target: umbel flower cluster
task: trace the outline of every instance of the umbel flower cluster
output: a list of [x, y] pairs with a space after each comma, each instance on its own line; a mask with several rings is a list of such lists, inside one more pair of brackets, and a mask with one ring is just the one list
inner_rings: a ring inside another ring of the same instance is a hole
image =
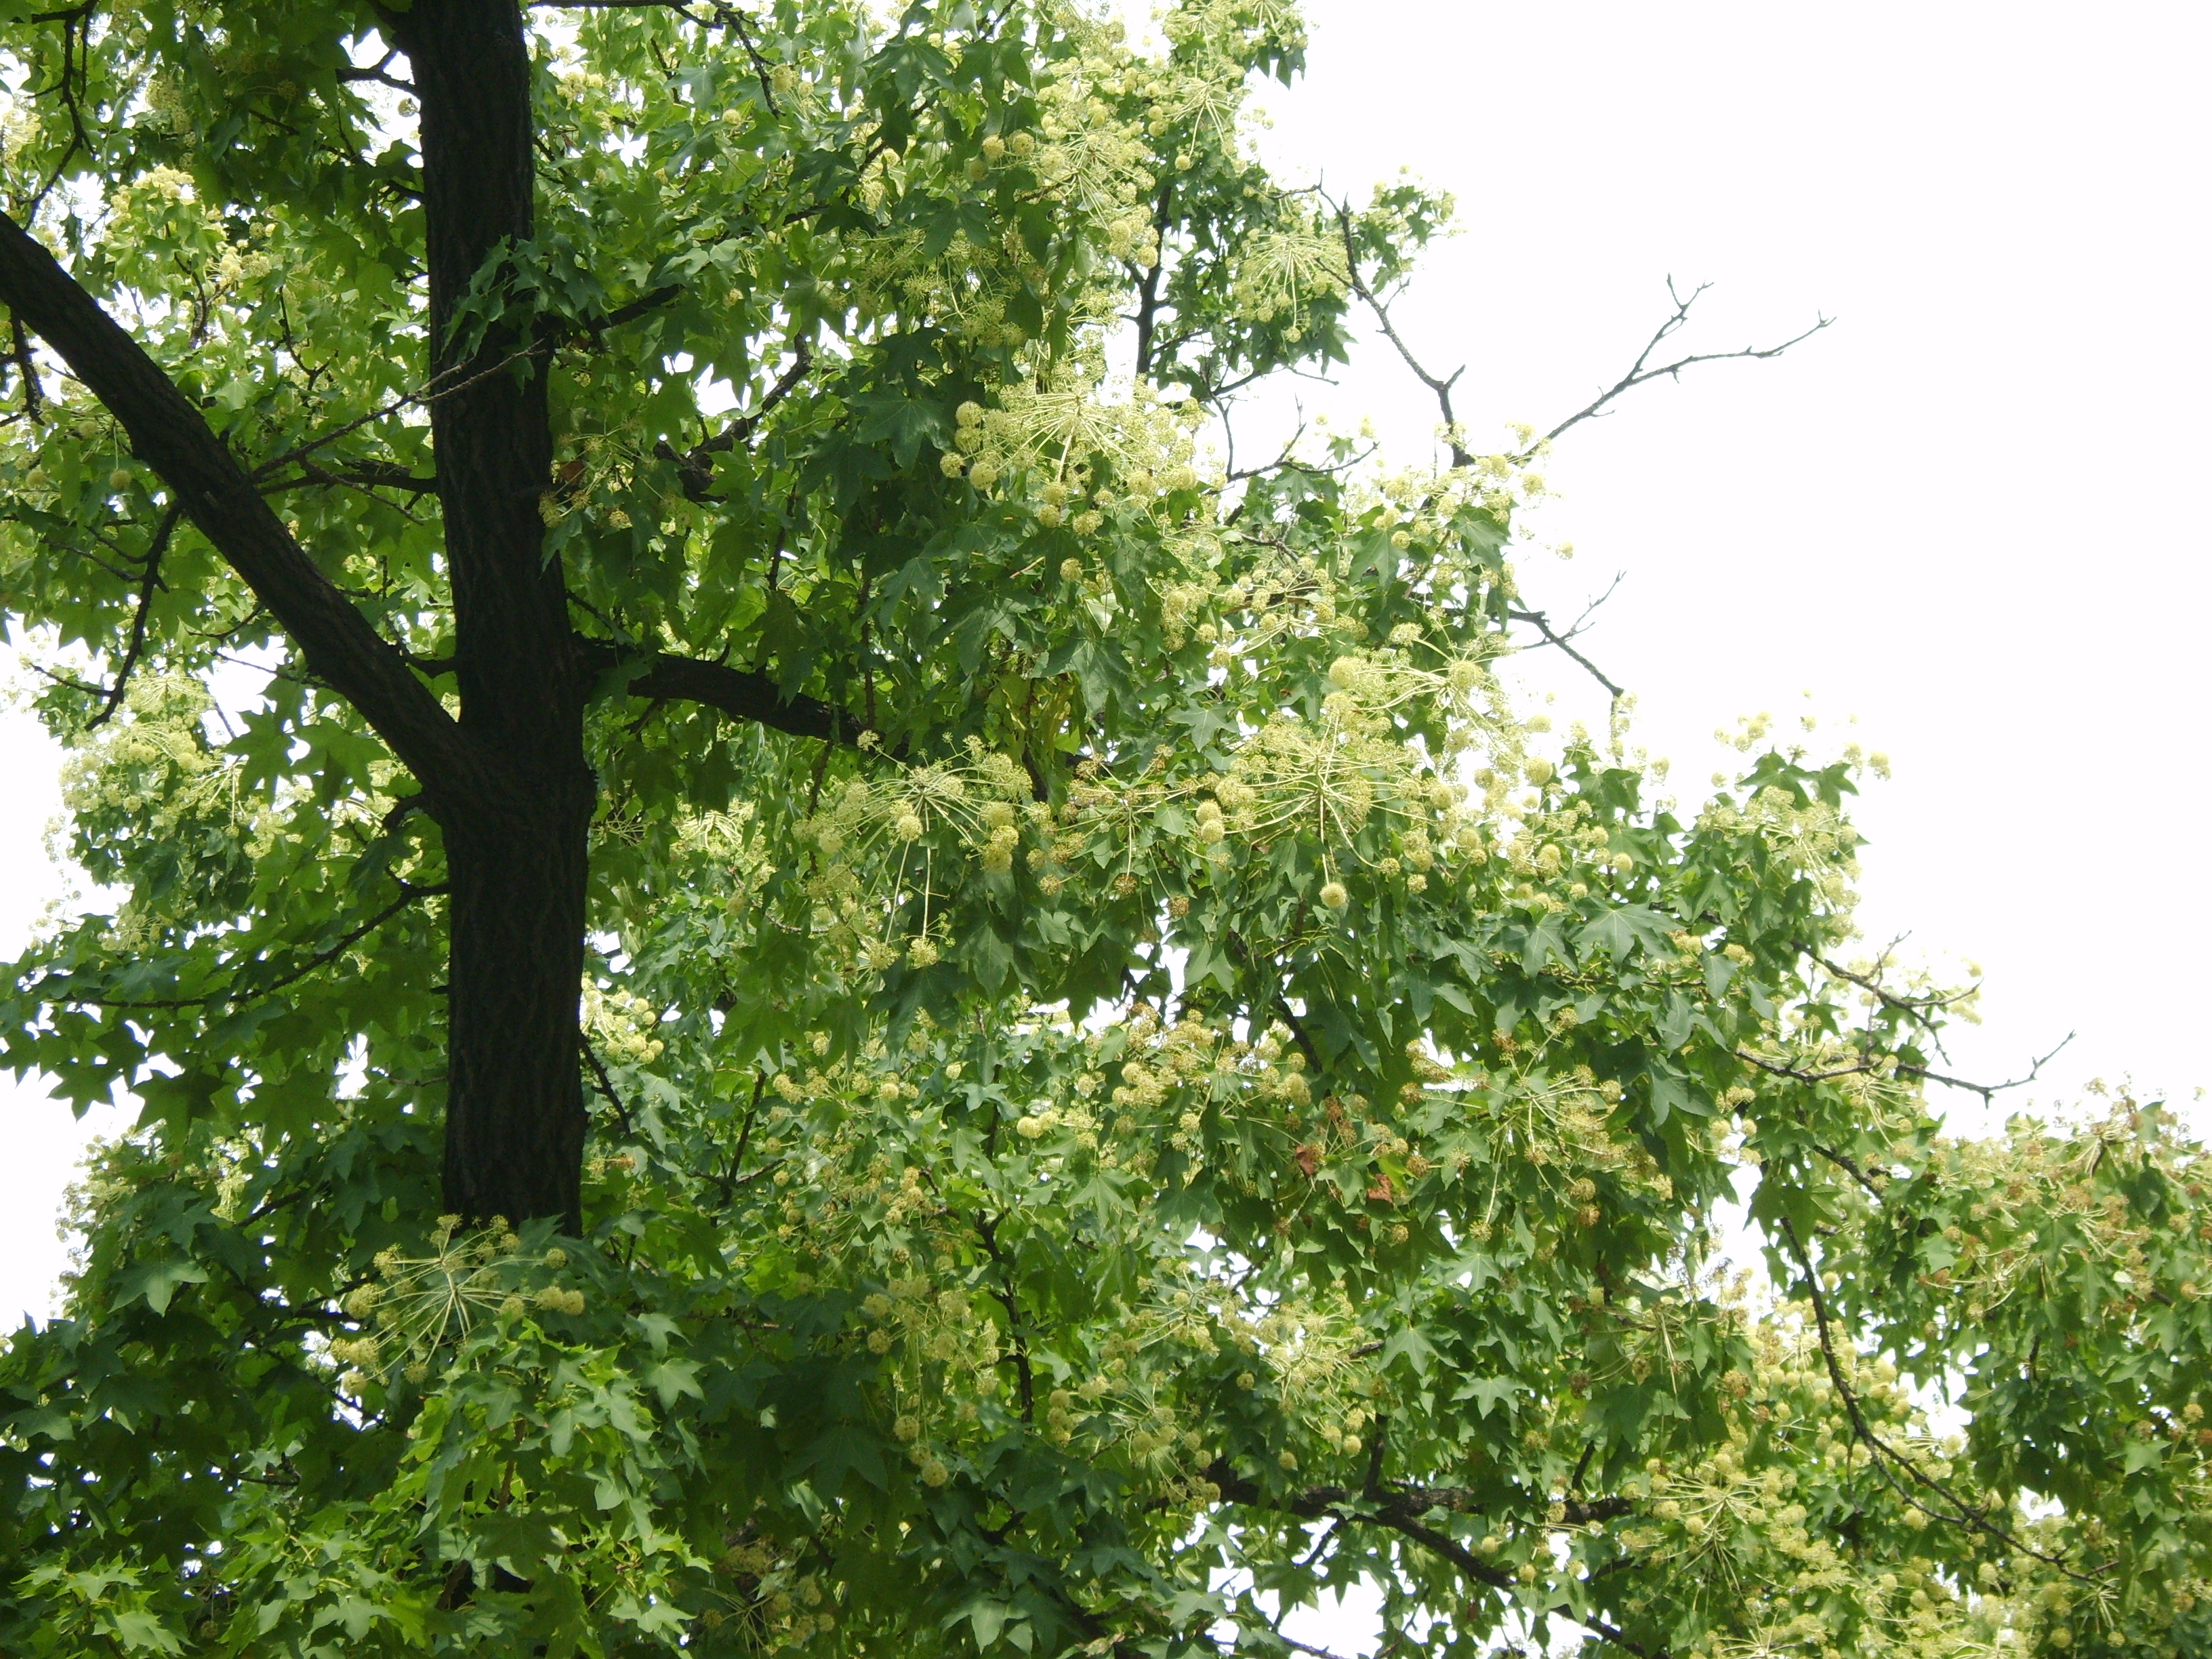
[[[1300, 68], [1304, 27], [1286, 0], [1179, 0], [1146, 43], [1058, 0], [1000, 6], [528, 8], [538, 216], [446, 321], [523, 343], [498, 384], [544, 392], [550, 482], [534, 504], [577, 656], [530, 684], [581, 698], [583, 976], [552, 1037], [575, 1214], [507, 1221], [444, 1213], [457, 876], [439, 805], [207, 539], [88, 389], [27, 344], [0, 390], [0, 586], [68, 766], [57, 845], [89, 878], [11, 969], [0, 1054], [76, 1104], [131, 1098], [136, 1126], [95, 1152], [70, 1200], [79, 1251], [58, 1314], [0, 1351], [0, 1650], [28, 1655], [911, 1655], [1283, 1659], [1289, 1614], [1369, 1586], [1391, 1655], [1980, 1659], [2212, 1653], [2212, 1243], [2203, 1148], [2173, 1109], [2124, 1091], [1966, 1136], [1945, 1118], [1943, 1034], [1975, 996], [1858, 938], [1851, 798], [1881, 760], [1747, 722], [1708, 800], [1678, 800], [1615, 701], [1595, 732], [1518, 707], [1499, 665], [1528, 644], [1543, 445], [1518, 428], [1490, 453], [1449, 411], [1425, 465], [1325, 426], [1255, 457], [1237, 394], [1344, 358], [1359, 307], [1386, 307], [1449, 204], [1408, 178], [1354, 204], [1269, 173], [1252, 146], [1251, 91]], [[27, 89], [0, 100], [4, 192], [216, 425], [304, 558], [443, 708], [466, 678], [433, 429], [462, 389], [427, 380], [418, 82], [346, 11], [65, 7], [10, 27]]]
[[[331, 1360], [350, 1368], [338, 1379], [341, 1389], [358, 1397], [369, 1385], [372, 1372], [388, 1364], [398, 1366], [410, 1383], [422, 1384], [440, 1351], [464, 1340], [485, 1315], [510, 1323], [532, 1311], [575, 1316], [586, 1309], [583, 1292], [544, 1276], [567, 1266], [567, 1253], [557, 1246], [526, 1257], [520, 1237], [497, 1219], [489, 1229], [464, 1234], [459, 1216], [440, 1217], [423, 1256], [408, 1256], [389, 1247], [374, 1257], [375, 1277], [347, 1293], [340, 1306], [362, 1333], [332, 1340], [326, 1349]], [[526, 1299], [523, 1283], [534, 1268], [540, 1281]]]

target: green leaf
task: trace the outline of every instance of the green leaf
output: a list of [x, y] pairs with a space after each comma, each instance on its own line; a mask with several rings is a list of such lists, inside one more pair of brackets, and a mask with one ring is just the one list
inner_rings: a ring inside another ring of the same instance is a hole
[[1014, 1609], [1006, 1604], [989, 1598], [977, 1598], [968, 1604], [963, 1612], [978, 1648], [986, 1650], [995, 1644]]
[[1600, 951], [1623, 963], [1639, 949], [1656, 952], [1670, 948], [1668, 921], [1647, 907], [1631, 905], [1601, 908], [1583, 923], [1576, 937], [1584, 957]]
[[1479, 1403], [1480, 1416], [1487, 1419], [1494, 1408], [1509, 1402], [1516, 1393], [1526, 1392], [1526, 1385], [1512, 1376], [1471, 1377], [1461, 1382], [1451, 1396], [1455, 1401], [1474, 1400]]
[[182, 1285], [206, 1284], [210, 1279], [207, 1268], [197, 1262], [183, 1259], [169, 1259], [134, 1267], [118, 1277], [113, 1305], [122, 1307], [142, 1297], [155, 1314], [165, 1316], [175, 1291]]
[[656, 1361], [643, 1372], [642, 1380], [655, 1391], [664, 1411], [672, 1407], [677, 1400], [686, 1395], [703, 1400], [704, 1395], [697, 1381], [701, 1367], [694, 1362], [680, 1358], [666, 1358]]
[[125, 1609], [104, 1614], [104, 1620], [126, 1652], [184, 1653], [183, 1643], [156, 1615], [141, 1609]]
[[1416, 1375], [1426, 1375], [1436, 1358], [1436, 1350], [1417, 1327], [1407, 1324], [1393, 1331], [1382, 1341], [1379, 1357], [1385, 1366], [1394, 1360], [1404, 1359]]

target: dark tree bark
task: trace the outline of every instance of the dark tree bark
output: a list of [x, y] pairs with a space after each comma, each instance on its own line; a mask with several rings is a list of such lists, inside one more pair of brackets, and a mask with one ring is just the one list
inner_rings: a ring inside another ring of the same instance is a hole
[[518, 0], [419, 0], [390, 19], [395, 42], [408, 57], [420, 108], [432, 348], [432, 427], [454, 621], [462, 732], [506, 763], [517, 785], [500, 799], [458, 800], [441, 818], [450, 879], [449, 1066], [443, 1184], [448, 1208], [468, 1218], [558, 1216], [578, 1226], [584, 1114], [577, 1032], [590, 823], [595, 791], [582, 746], [586, 667], [573, 647], [562, 568], [544, 556], [540, 500], [551, 481], [545, 362], [526, 321], [471, 319], [464, 307], [472, 291], [498, 293], [501, 247], [528, 240], [535, 229], [531, 69]]
[[[501, 250], [532, 235], [535, 173], [530, 64], [520, 0], [416, 0], [408, 11], [381, 14], [388, 36], [409, 56], [420, 110], [432, 344], [430, 404], [461, 705], [458, 720], [305, 553], [202, 410], [27, 229], [0, 212], [0, 302], [50, 346], [118, 419], [182, 511], [283, 626], [315, 674], [350, 702], [413, 773], [445, 844], [450, 890], [449, 1054], [444, 1175], [446, 1207], [471, 1218], [556, 1218], [578, 1230], [584, 1109], [578, 1026], [594, 780], [584, 758], [584, 708], [600, 675], [625, 667], [634, 695], [693, 702], [795, 735], [850, 744], [861, 724], [818, 700], [786, 695], [761, 674], [577, 636], [569, 625], [563, 571], [545, 557], [540, 501], [551, 479], [546, 343], [526, 320], [470, 312], [471, 289], [497, 294]], [[601, 321], [611, 327], [665, 301], [664, 289]]]
[[438, 811], [451, 794], [497, 792], [498, 782], [396, 647], [383, 640], [306, 554], [197, 406], [38, 240], [11, 218], [0, 212], [0, 295], [15, 320], [40, 336], [116, 417], [131, 440], [132, 451], [163, 479], [188, 517], [297, 642], [310, 670], [354, 704], [425, 787], [427, 805]]

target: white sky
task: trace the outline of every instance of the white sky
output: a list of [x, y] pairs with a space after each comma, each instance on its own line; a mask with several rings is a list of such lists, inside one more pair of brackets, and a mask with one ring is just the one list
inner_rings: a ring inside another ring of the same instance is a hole
[[[1435, 255], [1398, 320], [1440, 370], [1468, 362], [1458, 406], [1479, 441], [1514, 418], [1548, 424], [1617, 376], [1664, 311], [1664, 278], [1714, 282], [1681, 345], [1720, 349], [1784, 337], [1824, 311], [1837, 325], [1777, 362], [1717, 364], [1637, 393], [1615, 416], [1571, 433], [1547, 471], [1559, 492], [1541, 533], [1577, 544], [1573, 564], [1528, 563], [1530, 594], [1565, 611], [1626, 570], [1586, 648], [1640, 696], [1643, 734], [1691, 796], [1711, 769], [1711, 730], [1759, 708], [1794, 717], [1805, 689], [1898, 769], [1864, 803], [1868, 931], [1984, 964], [1987, 1023], [1955, 1048], [1962, 1073], [1998, 1079], [2077, 1030], [2033, 1095], [2063, 1100], [2090, 1077], [2133, 1077], [2186, 1099], [2212, 1073], [2201, 1043], [2212, 911], [2192, 848], [2209, 799], [2200, 634], [2208, 613], [2204, 386], [2212, 381], [2204, 187], [2212, 107], [2201, 94], [2212, 12], [2182, 3], [1649, 4], [1312, 0], [1314, 72], [1295, 93], [1271, 92], [1271, 154], [1344, 191], [1412, 167], [1459, 196], [1465, 233]], [[0, 1082], [9, 1157], [0, 1166], [0, 1321], [45, 1306], [61, 1254], [51, 1221], [78, 1140], [65, 1109]], [[49, 885], [38, 838], [54, 806], [52, 755], [21, 715], [0, 716], [0, 950], [14, 951]], [[1379, 347], [1335, 390], [1309, 386], [1308, 408], [1375, 418], [1400, 453], [1425, 452], [1434, 413]], [[1531, 664], [1567, 714], [1602, 715], [1587, 684]]]
[[[1458, 195], [1466, 232], [1440, 252], [1397, 316], [1437, 369], [1469, 363], [1458, 407], [1478, 439], [1514, 417], [1548, 425], [1617, 376], [1665, 310], [1664, 277], [1714, 281], [1679, 345], [1723, 349], [1785, 337], [1825, 311], [1836, 325], [1774, 362], [1713, 364], [1632, 393], [1618, 414], [1562, 439], [1540, 533], [1576, 544], [1575, 562], [1525, 561], [1524, 585], [1570, 615], [1618, 570], [1628, 574], [1583, 647], [1641, 698], [1640, 726], [1687, 797], [1712, 770], [1711, 729], [1757, 709], [1859, 716], [1856, 736], [1893, 756], [1898, 776], [1865, 800], [1867, 930], [1986, 967], [1986, 1024], [1958, 1048], [1970, 1074], [1998, 1079], [2078, 1029], [2038, 1097], [2124, 1073], [2185, 1097], [2212, 1074], [2199, 1043], [2211, 908], [2188, 847], [2208, 799], [2200, 634], [2208, 608], [2204, 383], [2212, 363], [2203, 196], [2212, 114], [2199, 86], [2212, 14], [2184, 5], [1434, 4], [1316, 0], [1312, 76], [1274, 98], [1273, 150], [1352, 190], [1405, 164]], [[1401, 448], [1422, 442], [1436, 417], [1381, 348], [1334, 393], [1316, 386], [1308, 401], [1373, 413]], [[1570, 670], [1542, 678], [1596, 725], [1602, 696]]]
[[[1583, 647], [1640, 698], [1639, 727], [1688, 799], [1715, 767], [1712, 728], [1761, 708], [1794, 718], [1811, 689], [1830, 743], [1844, 715], [1897, 769], [1863, 800], [1866, 932], [1987, 970], [1984, 1023], [1953, 1045], [1960, 1074], [2002, 1081], [2077, 1030], [2036, 1086], [2003, 1099], [2062, 1104], [2098, 1076], [2191, 1097], [2212, 1076], [2203, 1042], [2211, 904], [2190, 849], [2208, 803], [2202, 621], [2208, 611], [2204, 384], [2212, 364], [2204, 196], [2212, 115], [2201, 88], [2212, 12], [2174, 3], [1652, 4], [1311, 0], [1313, 73], [1295, 93], [1273, 94], [1271, 153], [1353, 191], [1406, 166], [1458, 195], [1465, 234], [1436, 254], [1396, 319], [1435, 372], [1469, 364], [1455, 404], [1478, 441], [1516, 418], [1548, 426], [1618, 377], [1665, 311], [1664, 278], [1715, 282], [1677, 345], [1720, 350], [1785, 338], [1824, 312], [1836, 325], [1776, 362], [1714, 364], [1632, 394], [1615, 416], [1571, 432], [1546, 470], [1557, 491], [1539, 533], [1577, 545], [1574, 562], [1523, 562], [1530, 595], [1567, 616], [1622, 570], [1628, 573]], [[1310, 387], [1306, 406], [1370, 413], [1401, 450], [1426, 439], [1434, 410], [1379, 343], [1335, 392]], [[1344, 1655], [1372, 1649], [1371, 1603], [1290, 1626]], [[1603, 696], [1571, 665], [1528, 661], [1533, 678], [1596, 726]]]

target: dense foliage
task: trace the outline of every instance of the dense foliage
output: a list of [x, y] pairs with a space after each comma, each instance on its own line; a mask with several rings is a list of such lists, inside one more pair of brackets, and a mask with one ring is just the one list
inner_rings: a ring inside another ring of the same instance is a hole
[[[1960, 997], [1869, 957], [1852, 926], [1854, 750], [1830, 761], [1746, 727], [1741, 774], [1685, 807], [1617, 732], [1552, 733], [1500, 690], [1533, 448], [1399, 471], [1334, 438], [1233, 477], [1206, 438], [1238, 388], [1341, 356], [1363, 297], [1387, 293], [1449, 210], [1410, 182], [1348, 206], [1270, 177], [1247, 138], [1247, 86], [1298, 69], [1301, 27], [1285, 0], [1185, 0], [1153, 51], [1061, 4], [698, 4], [532, 13], [538, 231], [483, 273], [455, 326], [526, 341], [495, 372], [549, 386], [556, 482], [538, 504], [581, 634], [605, 650], [585, 725], [592, 768], [582, 1224], [441, 1215], [447, 873], [440, 825], [392, 749], [316, 670], [100, 404], [18, 325], [0, 453], [0, 592], [49, 673], [38, 708], [70, 750], [64, 848], [97, 889], [12, 968], [0, 1044], [70, 1100], [144, 1102], [77, 1193], [85, 1250], [62, 1315], [0, 1356], [0, 1647], [19, 1654], [1285, 1654], [1281, 1614], [1359, 1580], [1380, 1585], [1390, 1653], [1473, 1654], [1553, 1632], [1638, 1655], [2212, 1653], [2212, 1314], [2201, 1152], [2161, 1108], [2130, 1100], [1961, 1139], [1924, 1098]], [[450, 705], [453, 608], [431, 440], [419, 157], [407, 62], [370, 6], [166, 0], [7, 15], [6, 201], [209, 416], [307, 555]], [[670, 675], [669, 658], [737, 668], [776, 693], [750, 721]], [[1743, 1206], [1768, 1247], [1771, 1293], [1720, 1252]]]

